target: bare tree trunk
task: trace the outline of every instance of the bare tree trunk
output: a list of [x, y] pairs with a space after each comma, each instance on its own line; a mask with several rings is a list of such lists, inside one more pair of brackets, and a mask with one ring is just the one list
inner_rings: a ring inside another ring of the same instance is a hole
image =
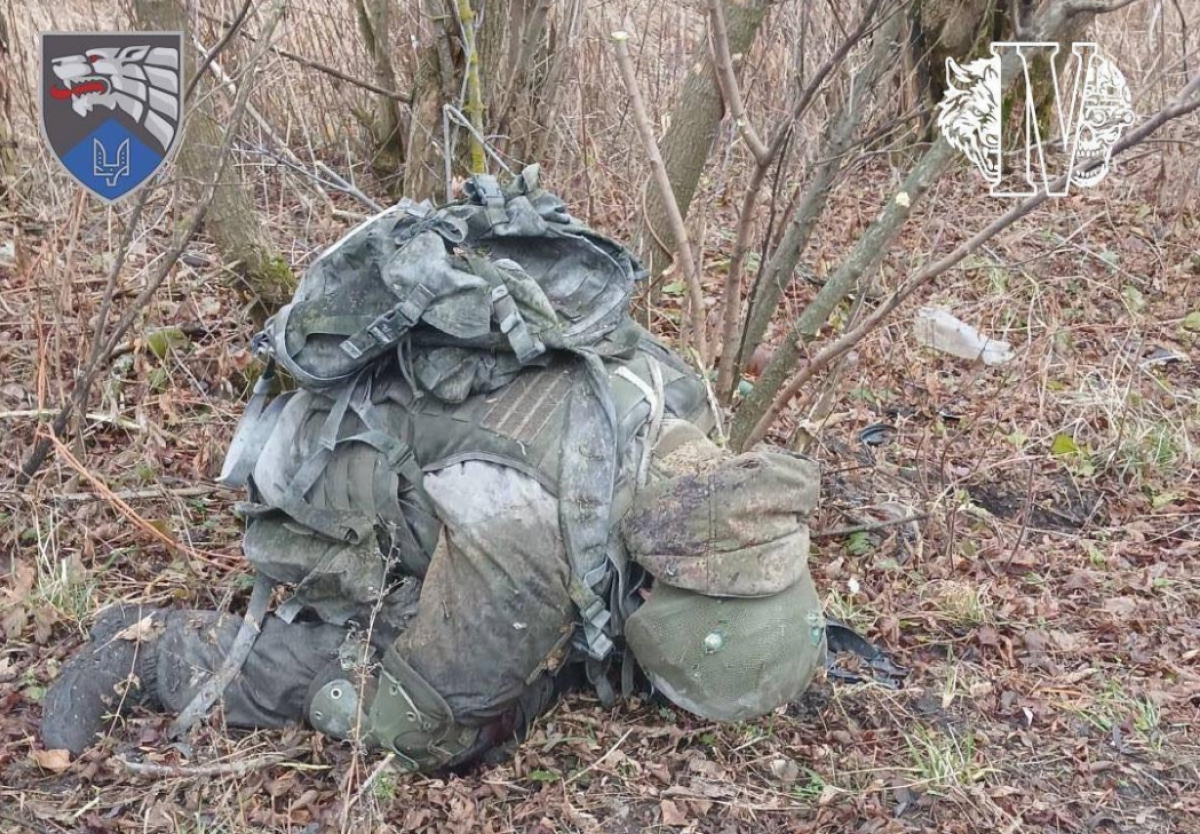
[[[670, 125], [659, 144], [679, 210], [686, 217], [700, 177], [709, 157], [725, 110], [716, 69], [706, 35], [692, 56], [692, 68], [685, 80], [679, 100], [671, 115]], [[766, 0], [725, 0], [723, 8], [730, 54], [743, 57], [751, 47], [770, 3]], [[657, 244], [656, 237], [669, 247], [674, 247], [666, 205], [655, 189], [648, 189], [643, 239], [638, 247], [655, 276], [670, 262], [670, 253]]]
[[[375, 150], [371, 166], [389, 189], [399, 190], [401, 169], [404, 162], [406, 133], [399, 102], [388, 96], [376, 96], [373, 101], [373, 111], [366, 120]], [[354, 0], [354, 8], [360, 33], [373, 65], [373, 75], [376, 85], [387, 90], [397, 90], [395, 70], [392, 63], [390, 42], [391, 0]]]
[[10, 39], [6, 12], [0, 8], [0, 194], [7, 195], [15, 179], [17, 155], [16, 135], [12, 120], [12, 101], [10, 85], [8, 79], [12, 77]]
[[551, 69], [554, 63], [554, 42], [555, 22], [551, 16], [555, 3], [551, 0], [508, 0], [504, 2], [489, 2], [484, 8], [479, 40], [480, 56], [484, 70], [485, 97], [488, 104], [488, 126], [498, 150], [515, 160], [524, 163], [537, 162], [536, 151], [549, 128], [547, 103], [553, 96]]
[[458, 91], [455, 81], [458, 76], [452, 33], [456, 25], [453, 11], [447, 6], [446, 0], [423, 0], [422, 8], [425, 30], [421, 35], [423, 44], [418, 56], [411, 94], [411, 108], [406, 158], [404, 168], [404, 194], [414, 200], [430, 198], [439, 203], [445, 196], [444, 138], [442, 112], [443, 105], [457, 100]]
[[[225, 262], [234, 262], [246, 289], [255, 302], [255, 317], [261, 319], [289, 301], [295, 286], [295, 279], [289, 267], [279, 255], [255, 211], [239, 172], [234, 166], [226, 166], [205, 218], [205, 228]], [[202, 78], [196, 87], [196, 106], [187, 111], [184, 131], [176, 164], [194, 197], [200, 195], [217, 170], [224, 117], [216, 112], [212, 82]], [[134, 0], [137, 22], [144, 27], [157, 30], [191, 32], [183, 0]], [[196, 50], [185, 43], [185, 77], [190, 81], [197, 68]]]
[[469, 171], [473, 176], [487, 173], [487, 160], [484, 145], [484, 99], [480, 67], [481, 60], [476, 43], [476, 13], [469, 0], [455, 0], [455, 12], [464, 55], [465, 71], [465, 102], [462, 108], [472, 129], [467, 137]]

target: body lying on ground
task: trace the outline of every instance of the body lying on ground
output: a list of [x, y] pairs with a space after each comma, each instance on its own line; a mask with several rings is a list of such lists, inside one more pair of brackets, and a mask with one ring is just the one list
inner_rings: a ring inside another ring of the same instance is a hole
[[[482, 178], [463, 203], [436, 210], [404, 203], [364, 225], [313, 265], [293, 302], [268, 327], [268, 350], [302, 385], [272, 401], [257, 395], [233, 444], [224, 479], [247, 486], [245, 554], [260, 576], [291, 589], [291, 597], [269, 616], [221, 695], [225, 721], [232, 727], [272, 728], [301, 721], [330, 736], [390, 751], [412, 770], [432, 770], [504, 754], [561, 692], [590, 685], [606, 703], [620, 694], [659, 692], [680, 707], [710, 719], [733, 722], [762, 716], [802, 694], [826, 655], [825, 624], [807, 566], [809, 517], [818, 495], [818, 467], [807, 458], [769, 449], [734, 456], [708, 438], [715, 422], [702, 378], [629, 319], [627, 306], [636, 260], [580, 225], [528, 173], [504, 191]], [[238, 616], [122, 605], [101, 612], [87, 645], [68, 663], [46, 697], [42, 730], [46, 747], [80, 753], [107, 727], [107, 716], [135, 706], [183, 711], [224, 664], [245, 625]], [[387, 285], [363, 290], [346, 276]]]

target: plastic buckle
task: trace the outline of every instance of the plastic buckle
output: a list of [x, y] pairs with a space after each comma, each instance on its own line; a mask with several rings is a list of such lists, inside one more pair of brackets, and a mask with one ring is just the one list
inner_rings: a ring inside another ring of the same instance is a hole
[[501, 285], [493, 288], [491, 292], [491, 300], [501, 332], [507, 334], [523, 320], [506, 286]]
[[469, 193], [473, 202], [483, 206], [489, 223], [494, 227], [508, 222], [509, 218], [505, 207], [507, 200], [495, 177], [490, 175], [482, 174], [471, 178]]
[[601, 616], [608, 614], [603, 602], [599, 597], [594, 597], [585, 607], [580, 609], [580, 615], [586, 622], [603, 624], [608, 619]]
[[598, 661], [604, 659], [610, 655], [614, 648], [612, 640], [599, 628], [590, 623], [584, 622], [584, 639], [586, 651], [591, 658]]
[[380, 344], [385, 344], [398, 337], [397, 321], [402, 315], [398, 308], [393, 309], [380, 316], [367, 328], [367, 332]]
[[498, 200], [504, 202], [504, 196], [495, 177], [490, 175], [483, 174], [474, 176], [471, 180], [471, 196], [483, 205], [488, 205]]

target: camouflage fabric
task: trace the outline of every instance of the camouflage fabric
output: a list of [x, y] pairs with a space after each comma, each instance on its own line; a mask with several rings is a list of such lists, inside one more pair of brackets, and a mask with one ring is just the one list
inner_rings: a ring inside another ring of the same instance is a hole
[[[420, 377], [435, 395], [452, 402], [464, 399], [465, 363], [482, 390], [497, 387], [519, 367], [535, 363], [548, 349], [579, 350], [596, 346], [625, 321], [634, 282], [645, 272], [625, 248], [572, 219], [561, 199], [539, 187], [537, 166], [530, 166], [502, 188], [493, 177], [479, 176], [469, 181], [465, 200], [438, 208], [405, 199], [355, 229], [315, 261], [305, 273], [293, 300], [269, 321], [258, 343], [304, 387], [313, 390], [340, 387], [406, 339], [424, 368]], [[496, 363], [446, 348], [477, 348], [516, 358]]]
[[[814, 462], [777, 451], [754, 451], [734, 457], [712, 455], [716, 448], [701, 437], [658, 458], [658, 471], [679, 473], [646, 486], [621, 524], [625, 542], [639, 563], [655, 577], [675, 587], [713, 596], [758, 597], [782, 592], [807, 573], [808, 529], [803, 520], [816, 508], [819, 472]], [[691, 465], [692, 471], [678, 471]]]
[[817, 503], [818, 468], [812, 461], [782, 452], [758, 451], [735, 456], [722, 452], [693, 427], [674, 422], [665, 428], [652, 469], [658, 479], [638, 493], [621, 527], [630, 556], [655, 578], [648, 600], [627, 619], [627, 645], [652, 683], [680, 707], [713, 720], [737, 721], [762, 715], [803, 693], [825, 658], [824, 618], [807, 566], [809, 540], [806, 519]]

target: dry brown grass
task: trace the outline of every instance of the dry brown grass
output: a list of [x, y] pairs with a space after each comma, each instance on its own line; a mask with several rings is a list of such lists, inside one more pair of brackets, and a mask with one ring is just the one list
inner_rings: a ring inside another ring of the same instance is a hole
[[[9, 3], [18, 26], [15, 85], [23, 118], [24, 192], [1, 219], [0, 242], [16, 241], [17, 265], [0, 273], [0, 812], [52, 831], [639, 831], [653, 828], [703, 831], [1194, 831], [1200, 793], [1200, 581], [1200, 364], [1200, 336], [1186, 318], [1200, 310], [1197, 119], [1171, 129], [1181, 142], [1150, 144], [1093, 191], [1053, 202], [1018, 224], [924, 296], [1015, 347], [1015, 361], [987, 371], [929, 353], [911, 338], [909, 308], [861, 344], [819, 428], [827, 482], [818, 527], [856, 524], [855, 508], [892, 501], [929, 512], [917, 540], [898, 527], [846, 541], [821, 540], [812, 567], [827, 596], [914, 670], [905, 690], [819, 685], [799, 704], [754, 724], [718, 727], [651, 703], [606, 709], [580, 695], [545, 716], [512, 762], [452, 777], [418, 777], [305, 731], [239, 734], [208, 726], [182, 752], [165, 746], [163, 717], [136, 714], [64, 774], [45, 770], [37, 761], [38, 701], [100, 605], [119, 599], [208, 608], [240, 603], [246, 593], [230, 493], [212, 484], [248, 384], [247, 323], [231, 278], [206, 241], [196, 242], [147, 311], [70, 441], [74, 456], [146, 521], [207, 559], [170, 551], [119, 512], [60, 458], [22, 492], [8, 486], [40, 423], [19, 413], [54, 408], [70, 390], [126, 208], [97, 209], [52, 167], [33, 128], [35, 31], [117, 27], [122, 19], [112, 2], [28, 3]], [[581, 215], [618, 238], [628, 235], [647, 173], [605, 43], [614, 27], [634, 32], [643, 89], [661, 127], [702, 27], [697, 10], [673, 3], [592, 3], [577, 38], [547, 177]], [[321, 159], [378, 196], [352, 105], [366, 106], [362, 93], [283, 59], [272, 59], [253, 102], [302, 159]], [[320, 196], [311, 183], [256, 153], [270, 142], [252, 126], [238, 158], [280, 248], [298, 268], [341, 234], [361, 207], [345, 195]], [[1104, 21], [1095, 37], [1125, 71], [1145, 113], [1180, 85], [1178, 9], [1190, 19], [1190, 49], [1200, 47], [1200, 3], [1142, 2]], [[825, 9], [805, 21], [802, 3], [778, 6], [746, 70], [748, 107], [760, 125], [787, 108], [781, 90], [827, 55], [838, 28]], [[848, 164], [806, 263], [821, 277], [844, 255], [897, 183], [911, 140], [900, 136]], [[998, 210], [973, 173], [964, 170], [937, 185], [885, 262], [883, 288], [958, 242]], [[370, 72], [344, 4], [293, 3], [280, 45], [367, 78]], [[718, 287], [747, 156], [724, 132], [701, 192], [704, 263], [709, 288]], [[186, 206], [170, 181], [156, 193], [121, 280], [124, 301], [135, 295]], [[296, 751], [287, 763], [263, 763], [246, 772], [148, 777], [129, 774], [117, 757], [222, 765], [279, 750]], [[159, 356], [142, 345], [161, 326], [188, 327], [191, 339]], [[881, 420], [897, 427], [895, 441], [872, 452], [857, 444], [857, 431]], [[399, 73], [407, 78], [414, 13], [407, 3], [395, 33]], [[823, 102], [801, 124], [797, 147], [806, 148], [827, 114]], [[780, 178], [780, 203], [804, 175], [803, 150]], [[784, 440], [812, 403], [800, 402], [775, 436]], [[800, 286], [786, 301], [793, 316], [813, 292]], [[1147, 364], [1160, 348], [1184, 358]], [[244, 43], [224, 60], [234, 72]]]

